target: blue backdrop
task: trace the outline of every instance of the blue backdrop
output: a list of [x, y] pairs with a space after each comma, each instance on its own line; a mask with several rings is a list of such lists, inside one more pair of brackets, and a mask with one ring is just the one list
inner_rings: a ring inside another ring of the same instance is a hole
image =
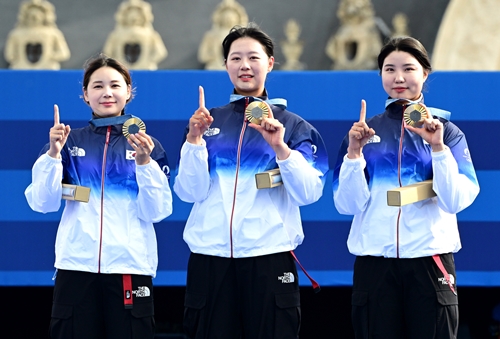
[[[24, 197], [24, 190], [31, 181], [31, 167], [48, 138], [48, 132], [53, 123], [53, 104], [59, 104], [61, 122], [69, 124], [74, 128], [86, 125], [91, 112], [81, 99], [82, 71], [18, 71], [0, 70], [0, 93], [2, 105], [0, 123], [4, 156], [0, 165], [0, 286], [27, 285], [52, 285], [55, 237], [60, 213], [41, 214], [31, 211]], [[457, 281], [460, 286], [500, 286], [500, 262], [497, 252], [497, 243], [500, 238], [500, 215], [497, 196], [500, 191], [500, 155], [496, 146], [497, 134], [500, 129], [500, 116], [496, 110], [495, 99], [500, 87], [500, 72], [437, 72], [430, 75], [425, 96], [427, 105], [452, 111], [452, 119], [466, 134], [481, 188], [481, 192], [473, 205], [458, 215], [463, 249], [456, 255]], [[367, 116], [382, 113], [386, 96], [382, 88], [379, 75], [373, 71], [359, 72], [287, 72], [273, 71], [268, 77], [267, 88], [271, 98], [287, 98], [289, 110], [301, 115], [317, 127], [327, 144], [332, 168], [341, 141], [354, 121], [358, 119], [361, 99], [367, 100]], [[227, 103], [232, 87], [225, 71], [136, 71], [132, 73], [136, 96], [127, 107], [127, 112], [140, 117], [145, 121], [148, 133], [158, 138], [167, 151], [174, 178], [184, 129], [190, 116], [198, 106], [198, 85], [204, 86], [207, 108]], [[346, 243], [351, 217], [339, 215], [333, 207], [330, 172], [322, 199], [316, 203], [303, 208], [302, 213], [306, 239], [296, 252], [302, 264], [322, 286], [351, 285], [354, 257], [347, 252]], [[156, 226], [159, 248], [159, 269], [155, 285], [184, 285], [189, 250], [182, 239], [183, 227], [191, 206], [174, 198], [174, 214]], [[309, 281], [301, 274], [301, 284], [308, 285]]]

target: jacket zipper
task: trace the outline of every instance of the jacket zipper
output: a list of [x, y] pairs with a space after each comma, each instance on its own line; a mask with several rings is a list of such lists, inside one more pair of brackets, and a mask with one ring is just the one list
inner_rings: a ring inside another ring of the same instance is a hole
[[[247, 126], [245, 114], [243, 114], [243, 123], [242, 128], [240, 134], [237, 153], [237, 159], [236, 166], [235, 181], [233, 195], [233, 200], [231, 213], [230, 224], [230, 244], [231, 258], [233, 258], [233, 239], [232, 235], [233, 229], [233, 221], [235, 209], [237, 190], [238, 177], [240, 165], [240, 159], [242, 143], [243, 137]], [[245, 97], [245, 110], [248, 105], [249, 101], [249, 97]]]
[[[398, 177], [399, 187], [402, 187], [401, 174], [402, 152], [403, 145], [404, 131], [404, 121], [402, 118], [401, 123], [401, 127], [399, 144], [398, 157]], [[397, 220], [397, 245], [396, 243], [397, 251], [397, 258], [400, 258], [399, 252], [400, 234], [399, 235], [400, 227], [401, 207], [399, 207], [398, 215]], [[405, 106], [404, 104], [402, 107], [402, 114], [404, 114]]]
[[104, 206], [104, 184], [105, 180], [106, 168], [107, 150], [109, 145], [111, 130], [111, 126], [108, 126], [107, 130], [106, 137], [105, 145], [103, 155], [101, 179], [101, 188], [100, 211], [100, 229], [99, 244], [98, 267], [98, 273], [100, 273], [101, 267], [102, 242], [103, 222]]

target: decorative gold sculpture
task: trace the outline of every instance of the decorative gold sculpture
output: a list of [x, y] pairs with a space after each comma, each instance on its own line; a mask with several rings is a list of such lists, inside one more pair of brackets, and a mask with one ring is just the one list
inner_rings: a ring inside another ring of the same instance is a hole
[[285, 29], [284, 30], [287, 40], [281, 42], [282, 51], [285, 58], [285, 63], [279, 68], [282, 70], [301, 70], [305, 69], [305, 64], [299, 61], [301, 55], [302, 55], [304, 42], [298, 39], [301, 32], [301, 28], [297, 21], [293, 19], [289, 19], [285, 25]]
[[393, 30], [392, 36], [394, 37], [405, 36], [409, 36], [410, 32], [408, 26], [408, 17], [403, 13], [400, 12], [395, 14], [392, 20]]
[[116, 25], [114, 29], [108, 37], [103, 49], [104, 53], [121, 61], [131, 69], [135, 69], [154, 70], [158, 69], [158, 63], [167, 58], [168, 52], [159, 33], [154, 30], [153, 25], [153, 16], [150, 4], [142, 0], [129, 0], [121, 3], [115, 15]]
[[373, 69], [377, 68], [377, 56], [382, 46], [382, 41], [375, 22], [375, 16], [373, 7], [370, 0], [341, 0], [338, 8], [337, 15], [341, 22], [341, 26], [337, 31], [329, 40], [326, 47], [326, 53], [333, 61], [332, 69], [339, 70], [358, 70]]
[[63, 34], [56, 26], [56, 17], [54, 5], [44, 0], [29, 0], [21, 3], [18, 15], [18, 20], [16, 26], [9, 34], [7, 38], [4, 53], [5, 59], [10, 65], [10, 69], [40, 69], [59, 70], [61, 61], [69, 60], [70, 56], [70, 51], [68, 47]]
[[216, 8], [212, 15], [212, 28], [206, 32], [199, 47], [198, 54], [198, 60], [205, 65], [205, 70], [224, 70], [225, 68], [223, 57], [222, 44], [224, 38], [235, 25], [247, 26], [248, 22], [248, 16], [243, 6], [242, 6], [234, 0], [223, 0]]

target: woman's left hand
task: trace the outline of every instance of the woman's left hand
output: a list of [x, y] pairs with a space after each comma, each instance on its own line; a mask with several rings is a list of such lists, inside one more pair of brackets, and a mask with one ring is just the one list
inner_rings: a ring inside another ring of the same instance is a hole
[[443, 134], [444, 130], [443, 123], [437, 119], [433, 118], [429, 113], [427, 107], [422, 104], [421, 105], [427, 110], [429, 118], [424, 119], [422, 127], [416, 127], [410, 126], [405, 124], [405, 128], [417, 134], [423, 138], [426, 142], [430, 144], [434, 152], [438, 152], [444, 150], [446, 147], [443, 140]]
[[144, 165], [150, 163], [150, 155], [153, 150], [155, 146], [150, 136], [142, 131], [137, 132], [139, 133], [129, 135], [128, 142], [136, 152], [135, 159], [137, 165]]
[[288, 158], [291, 152], [291, 150], [288, 146], [284, 141], [285, 128], [281, 122], [276, 119], [274, 119], [271, 107], [266, 103], [269, 109], [268, 118], [263, 118], [260, 124], [249, 123], [249, 126], [259, 131], [268, 144], [272, 147], [276, 154], [279, 160], [283, 160]]

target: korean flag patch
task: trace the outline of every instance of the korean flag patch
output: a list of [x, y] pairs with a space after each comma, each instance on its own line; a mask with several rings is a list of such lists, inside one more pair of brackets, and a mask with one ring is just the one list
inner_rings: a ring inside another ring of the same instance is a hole
[[129, 160], [135, 160], [136, 151], [134, 150], [126, 150], [126, 159]]

